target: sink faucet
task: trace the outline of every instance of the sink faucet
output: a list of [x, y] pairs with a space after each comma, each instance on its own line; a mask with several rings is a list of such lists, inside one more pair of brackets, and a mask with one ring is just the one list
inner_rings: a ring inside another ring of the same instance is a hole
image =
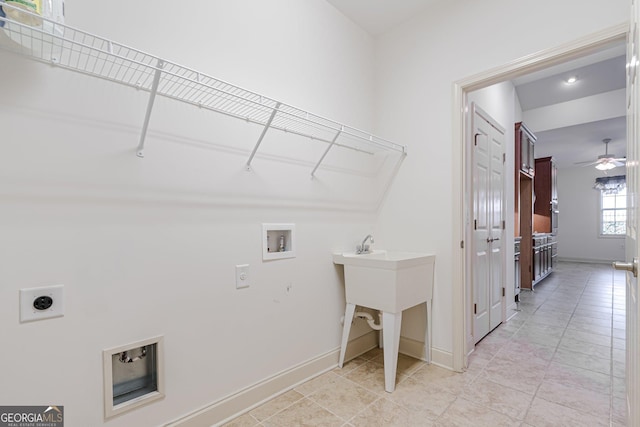
[[374, 243], [374, 239], [372, 235], [368, 234], [363, 240], [361, 245], [358, 245], [356, 249], [356, 253], [358, 254], [362, 254], [369, 253], [370, 251], [370, 246], [366, 244], [367, 240], [370, 240], [371, 245], [372, 244]]

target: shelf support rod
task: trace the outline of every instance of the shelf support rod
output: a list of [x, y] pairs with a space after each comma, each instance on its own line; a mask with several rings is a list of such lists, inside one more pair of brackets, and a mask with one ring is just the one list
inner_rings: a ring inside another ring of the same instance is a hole
[[136, 150], [136, 155], [141, 158], [144, 157], [144, 144], [150, 119], [150, 118], [158, 88], [161, 75], [164, 65], [164, 61], [158, 58], [157, 66], [155, 72], [146, 112], [142, 130], [138, 146]]
[[322, 156], [317, 163], [313, 169], [311, 173], [311, 177], [315, 177], [315, 173], [318, 168], [323, 161], [330, 150], [335, 144], [338, 138], [344, 130], [344, 126], [341, 126], [341, 128], [334, 137], [329, 145], [324, 152]]
[[267, 131], [270, 127], [282, 103], [277, 102], [275, 107], [272, 112], [255, 146], [254, 147], [246, 164], [246, 170], [249, 171], [251, 170], [251, 163]]

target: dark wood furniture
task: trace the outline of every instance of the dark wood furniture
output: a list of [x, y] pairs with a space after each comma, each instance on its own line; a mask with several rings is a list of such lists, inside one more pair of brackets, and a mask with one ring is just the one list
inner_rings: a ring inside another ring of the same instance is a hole
[[520, 288], [525, 289], [533, 289], [533, 235], [533, 199], [535, 166], [534, 155], [535, 135], [522, 123], [515, 123], [515, 199], [514, 236], [521, 236], [520, 251]]
[[557, 167], [552, 157], [543, 157], [535, 160], [535, 172], [534, 189], [535, 193], [534, 216], [534, 232], [541, 233], [555, 233], [557, 229], [558, 198], [557, 193]]
[[535, 168], [534, 191], [535, 197], [533, 222], [534, 240], [533, 286], [552, 272], [556, 262], [557, 252], [557, 240], [556, 236], [558, 220], [557, 167], [553, 157], [535, 158]]

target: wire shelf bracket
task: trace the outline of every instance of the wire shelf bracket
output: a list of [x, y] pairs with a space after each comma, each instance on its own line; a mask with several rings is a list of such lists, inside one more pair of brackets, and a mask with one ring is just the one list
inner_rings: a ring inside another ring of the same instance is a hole
[[266, 133], [270, 127], [282, 103], [278, 102], [273, 110], [267, 122], [264, 127], [258, 140], [254, 147], [246, 164], [246, 170], [251, 172], [251, 163]]
[[331, 142], [329, 146], [328, 146], [319, 160], [316, 164], [311, 173], [311, 178], [315, 177], [315, 173], [320, 165], [323, 161], [328, 153], [335, 144], [338, 138], [344, 130], [344, 126], [341, 127], [341, 128], [334, 137]]
[[155, 99], [157, 92], [164, 63], [161, 59], [158, 59], [157, 64], [157, 69], [155, 70], [154, 77], [146, 111], [142, 129], [138, 146], [136, 150], [136, 156], [143, 158], [144, 156], [144, 145], [148, 127]]
[[51, 20], [20, 8], [21, 15], [33, 15], [41, 25], [31, 26], [10, 18], [6, 12], [8, 8], [17, 8], [5, 2], [0, 2], [6, 16], [0, 15], [0, 32], [4, 32], [9, 38], [4, 42], [0, 41], [0, 49], [14, 53], [61, 68], [148, 92], [149, 97], [136, 153], [139, 158], [144, 156], [145, 141], [156, 96], [160, 96], [262, 126], [262, 132], [246, 163], [246, 169], [251, 171], [251, 164], [268, 130], [273, 129], [329, 144], [311, 173], [313, 177], [330, 150], [336, 147], [366, 154], [374, 154], [379, 151], [394, 151], [406, 155], [406, 146], [373, 135], [361, 130], [283, 103], [216, 78], [147, 53]]

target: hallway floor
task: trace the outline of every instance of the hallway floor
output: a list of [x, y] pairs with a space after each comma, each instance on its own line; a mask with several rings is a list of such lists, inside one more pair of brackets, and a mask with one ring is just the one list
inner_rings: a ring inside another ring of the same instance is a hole
[[397, 389], [392, 393], [385, 393], [381, 350], [375, 349], [351, 361], [342, 369], [337, 368], [299, 386], [235, 419], [225, 426], [400, 426], [468, 426], [481, 427], [514, 426], [519, 427], [566, 426], [625, 426], [625, 276], [606, 265], [560, 263], [555, 272], [539, 284], [534, 292], [522, 291], [517, 315], [496, 329], [479, 343], [471, 356], [468, 371], [459, 374], [400, 354], [398, 365]]

